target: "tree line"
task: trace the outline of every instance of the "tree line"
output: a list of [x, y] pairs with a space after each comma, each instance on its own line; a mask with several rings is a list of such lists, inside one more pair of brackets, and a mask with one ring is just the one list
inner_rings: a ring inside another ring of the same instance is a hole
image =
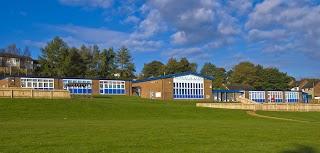
[[[271, 68], [269, 67], [265, 68], [260, 65], [255, 65], [250, 62], [242, 62], [232, 68], [231, 70], [227, 71], [224, 68], [215, 66], [215, 65], [207, 61], [200, 70], [200, 74], [215, 78], [212, 84], [213, 89], [226, 89], [226, 84], [236, 83], [237, 84], [248, 85], [257, 90], [287, 90], [291, 87], [287, 84], [292, 80], [294, 80], [294, 78], [287, 75], [287, 73], [280, 72], [278, 68]], [[138, 78], [146, 78], [150, 77], [163, 75], [163, 73], [168, 74], [172, 74], [184, 72], [197, 72], [197, 63], [190, 63], [186, 58], [182, 58], [179, 62], [174, 57], [168, 60], [167, 65], [165, 65], [159, 61], [153, 61], [149, 63], [145, 64], [141, 74], [139, 74]]]
[[42, 76], [57, 77], [70, 77], [93, 78], [110, 78], [131, 79], [135, 78], [135, 66], [133, 62], [132, 63], [133, 59], [127, 47], [123, 46], [116, 51], [111, 47], [107, 49], [100, 49], [97, 45], [89, 46], [82, 45], [80, 48], [73, 47], [69, 47], [60, 37], [56, 37], [44, 47], [40, 49], [42, 53], [39, 57], [39, 64], [42, 66], [36, 71], [38, 75]]
[[[124, 46], [121, 47], [115, 51], [113, 47], [106, 49], [100, 49], [98, 45], [89, 46], [83, 45], [79, 48], [73, 47], [69, 47], [60, 37], [55, 37], [52, 41], [48, 42], [46, 46], [40, 49], [42, 54], [39, 57], [38, 61], [41, 66], [35, 70], [34, 75], [38, 76], [59, 77], [101, 78], [137, 79], [139, 79], [186, 72], [193, 72], [197, 73], [198, 63], [190, 62], [184, 57], [179, 60], [175, 58], [170, 58], [165, 65], [162, 62], [154, 60], [149, 63], [145, 63], [141, 73], [135, 76], [135, 64], [128, 48]], [[242, 62], [234, 66], [231, 70], [228, 71], [207, 61], [200, 70], [200, 74], [212, 77], [214, 77], [212, 84], [213, 89], [226, 89], [226, 84], [234, 83], [239, 84], [248, 85], [257, 90], [285, 90], [289, 89], [288, 83], [295, 78], [290, 76], [276, 68], [264, 67], [260, 65], [255, 65], [250, 62]], [[21, 55], [20, 49], [15, 46], [9, 46], [6, 52]], [[23, 53], [26, 57], [30, 57], [29, 49], [27, 46]]]

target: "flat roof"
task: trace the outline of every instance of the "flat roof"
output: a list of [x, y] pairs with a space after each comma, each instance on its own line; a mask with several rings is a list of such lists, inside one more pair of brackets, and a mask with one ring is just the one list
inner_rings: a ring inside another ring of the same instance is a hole
[[7, 76], [0, 78], [0, 80], [2, 80], [8, 78], [46, 78], [61, 79], [76, 79], [91, 80], [115, 80], [128, 81], [132, 81], [130, 80], [122, 79], [118, 79], [102, 78], [87, 78], [71, 77], [64, 77], [58, 78], [54, 77], [40, 76]]
[[150, 81], [164, 79], [170, 78], [183, 76], [188, 75], [193, 75], [204, 78], [210, 80], [214, 80], [214, 78], [212, 77], [210, 77], [203, 75], [192, 72], [182, 72], [184, 73], [173, 74], [162, 76], [155, 77], [143, 79], [137, 80], [132, 81], [132, 83], [137, 83]]

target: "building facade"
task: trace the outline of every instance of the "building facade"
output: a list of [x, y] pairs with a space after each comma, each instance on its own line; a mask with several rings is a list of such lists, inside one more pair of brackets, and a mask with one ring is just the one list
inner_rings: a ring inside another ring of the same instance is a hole
[[59, 78], [37, 77], [5, 77], [0, 80], [0, 88], [20, 88], [24, 89], [47, 90], [69, 90], [70, 94], [75, 94], [82, 95], [86, 94], [93, 95], [132, 95], [132, 82], [126, 80], [104, 79], [94, 79], [72, 78]]
[[132, 82], [133, 91], [142, 98], [146, 98], [162, 100], [203, 100], [212, 101], [212, 82], [213, 78], [205, 76], [190, 72], [186, 72], [184, 73], [176, 74], [156, 77], [139, 80], [136, 80]]

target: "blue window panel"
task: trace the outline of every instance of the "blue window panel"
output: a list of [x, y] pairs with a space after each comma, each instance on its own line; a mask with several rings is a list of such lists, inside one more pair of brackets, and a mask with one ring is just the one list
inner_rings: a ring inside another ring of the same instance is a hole
[[119, 89], [117, 89], [117, 94], [121, 94], [121, 90]]
[[191, 98], [194, 98], [194, 95], [191, 95]]
[[122, 89], [121, 92], [121, 94], [125, 94], [125, 89]]
[[90, 93], [92, 93], [92, 89], [88, 89], [88, 93], [92, 94]]
[[78, 93], [81, 94], [83, 93], [83, 89], [78, 89]]
[[73, 91], [74, 93], [78, 93], [77, 89], [74, 89]]
[[112, 89], [112, 94], [116, 94], [117, 89]]
[[73, 93], [72, 89], [69, 89], [69, 92], [72, 93]]
[[106, 89], [108, 90], [108, 94], [112, 94], [112, 92], [113, 94], [112, 89]]
[[172, 96], [175, 98], [176, 98], [176, 95]]
[[179, 95], [179, 98], [183, 98], [183, 96], [181, 95]]
[[103, 90], [100, 90], [100, 94], [103, 94]]
[[87, 89], [82, 89], [84, 94], [87, 94]]
[[200, 96], [196, 95], [195, 94], [195, 98], [198, 98]]
[[104, 89], [104, 93], [106, 94], [110, 94], [109, 93], [108, 89]]

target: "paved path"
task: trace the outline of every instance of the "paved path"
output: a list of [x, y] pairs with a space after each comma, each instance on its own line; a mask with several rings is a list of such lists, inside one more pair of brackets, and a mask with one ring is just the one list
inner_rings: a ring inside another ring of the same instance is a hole
[[281, 118], [269, 116], [262, 115], [255, 113], [257, 112], [251, 111], [247, 111], [247, 114], [258, 117], [266, 118], [273, 119], [281, 120], [292, 121], [299, 122], [310, 123], [308, 121], [298, 120], [285, 118]]

